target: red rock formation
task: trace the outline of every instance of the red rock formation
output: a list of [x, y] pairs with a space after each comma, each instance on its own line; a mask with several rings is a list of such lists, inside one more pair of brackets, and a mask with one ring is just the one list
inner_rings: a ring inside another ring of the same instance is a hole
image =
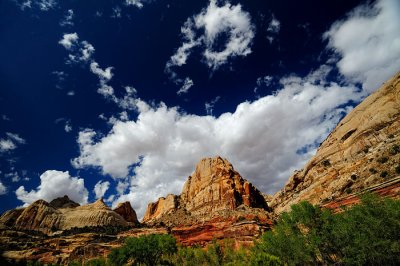
[[127, 222], [135, 224], [139, 224], [136, 213], [133, 209], [129, 201], [123, 203], [119, 203], [118, 205], [113, 211], [117, 213], [124, 218]]
[[272, 223], [270, 219], [265, 216], [260, 219], [260, 216], [254, 215], [244, 215], [244, 216], [224, 218], [217, 217], [209, 221], [202, 223], [198, 223], [186, 226], [175, 227], [171, 229], [171, 233], [177, 240], [181, 244], [185, 246], [204, 246], [215, 240], [230, 239], [235, 241], [236, 247], [245, 246], [251, 246], [256, 238], [260, 237], [266, 230], [270, 229]]
[[400, 199], [400, 177], [398, 177], [383, 183], [376, 185], [370, 187], [358, 193], [353, 194], [339, 198], [335, 200], [321, 205], [322, 208], [326, 208], [331, 209], [336, 213], [343, 211], [343, 207], [349, 207], [358, 204], [360, 201], [360, 195], [365, 192], [370, 192], [382, 197], [386, 197], [396, 199]]

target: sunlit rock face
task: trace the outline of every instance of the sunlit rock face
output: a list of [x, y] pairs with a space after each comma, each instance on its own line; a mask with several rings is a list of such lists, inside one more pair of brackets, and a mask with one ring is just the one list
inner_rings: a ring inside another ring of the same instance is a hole
[[362, 190], [373, 185], [382, 183], [394, 178], [399, 175], [397, 168], [400, 164], [400, 72], [391, 79], [382, 85], [378, 90], [368, 97], [346, 116], [329, 135], [319, 148], [316, 154], [303, 168], [292, 175], [284, 188], [275, 194], [270, 204], [276, 214], [289, 210], [290, 206], [303, 200], [307, 200], [314, 204], [321, 204]]
[[[160, 221], [174, 224], [179, 223], [195, 222], [199, 220], [208, 220], [223, 213], [227, 214], [231, 211], [237, 211], [240, 206], [249, 210], [252, 208], [258, 208], [267, 211], [268, 207], [263, 195], [250, 183], [241, 177], [239, 173], [235, 171], [231, 163], [225, 159], [218, 157], [213, 158], [203, 158], [197, 165], [193, 174], [189, 176], [183, 187], [182, 192], [180, 196], [170, 195], [160, 198], [157, 202], [149, 204], [146, 213], [142, 222], [150, 223]], [[175, 222], [168, 220], [167, 216], [171, 217], [181, 215], [182, 219]]]
[[0, 223], [2, 228], [14, 228], [20, 230], [35, 230], [47, 233], [57, 230], [65, 230], [77, 227], [77, 228], [89, 226], [89, 227], [108, 226], [126, 226], [134, 224], [138, 224], [136, 214], [132, 208], [125, 203], [119, 206], [116, 210], [112, 210], [100, 199], [93, 203], [82, 206], [72, 201], [66, 196], [55, 199], [49, 203], [43, 200], [37, 200], [27, 207], [22, 209], [11, 210], [3, 214], [0, 218]]

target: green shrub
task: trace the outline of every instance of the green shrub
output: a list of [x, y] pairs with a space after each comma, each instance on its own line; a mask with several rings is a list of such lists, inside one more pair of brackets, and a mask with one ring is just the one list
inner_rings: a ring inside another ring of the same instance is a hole
[[328, 167], [332, 165], [331, 164], [329, 160], [330, 159], [326, 159], [321, 162], [324, 167]]
[[369, 171], [370, 172], [373, 174], [376, 174], [377, 172], [377, 170], [373, 168], [370, 168]]
[[256, 258], [271, 255], [277, 257], [284, 265], [396, 265], [400, 265], [400, 201], [380, 198], [372, 195], [364, 195], [361, 204], [345, 210], [341, 213], [333, 215], [330, 211], [321, 209], [305, 202], [292, 206], [291, 212], [282, 214], [273, 230], [265, 233], [256, 245], [252, 254], [255, 262], [262, 260]]
[[387, 162], [388, 161], [388, 157], [382, 157], [377, 160], [379, 163], [383, 163], [382, 164]]
[[386, 171], [382, 171], [380, 175], [380, 177], [385, 178], [388, 176], [388, 172]]
[[96, 258], [98, 259], [93, 259], [86, 262], [85, 261], [85, 265], [90, 266], [106, 266], [108, 265], [106, 260], [102, 258]]
[[394, 145], [390, 148], [389, 152], [391, 155], [395, 155], [400, 152], [400, 146], [396, 144]]
[[397, 165], [395, 168], [395, 172], [398, 174], [400, 174], [400, 165]]
[[249, 250], [241, 247], [238, 251], [234, 249], [234, 241], [226, 239], [222, 242], [214, 242], [205, 248], [197, 247], [181, 247], [171, 260], [173, 265], [194, 266], [209, 266], [207, 265], [217, 266], [221, 265], [228, 266], [245, 266], [250, 265]]
[[352, 193], [352, 189], [349, 187], [347, 188], [346, 188], [344, 192], [348, 194], [351, 194]]
[[366, 145], [368, 146], [365, 146], [363, 150], [365, 154], [366, 153], [367, 154], [369, 152], [370, 146]]
[[133, 260], [134, 264], [141, 265], [141, 264], [150, 266], [151, 265], [158, 265], [162, 260], [164, 256], [168, 256], [173, 254], [177, 252], [177, 247], [175, 238], [170, 235], [164, 234], [153, 234], [149, 235], [146, 235], [135, 238], [126, 238], [125, 245], [120, 248], [112, 250], [109, 256], [110, 262], [114, 265], [123, 265], [129, 260]]

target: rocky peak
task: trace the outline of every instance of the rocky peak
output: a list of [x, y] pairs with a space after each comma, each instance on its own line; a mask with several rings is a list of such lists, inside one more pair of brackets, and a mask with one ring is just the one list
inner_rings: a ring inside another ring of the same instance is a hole
[[125, 201], [127, 202], [119, 203], [118, 205], [113, 211], [117, 213], [125, 219], [125, 221], [136, 224], [139, 224], [136, 213], [132, 207], [129, 201]]
[[233, 211], [242, 205], [246, 207], [255, 208], [268, 209], [267, 204], [262, 194], [250, 183], [241, 177], [239, 173], [235, 171], [231, 163], [227, 160], [218, 156], [213, 158], [203, 158], [197, 165], [193, 174], [189, 176], [183, 187], [182, 192], [180, 196], [170, 195], [160, 198], [157, 202], [149, 204], [145, 215], [143, 221], [148, 222], [160, 220], [165, 216], [179, 211], [192, 217], [197, 216], [203, 219], [208, 219], [218, 212]]
[[267, 208], [265, 201], [260, 192], [250, 183], [242, 178], [239, 173], [235, 171], [231, 163], [225, 159], [218, 157], [212, 158], [207, 158], [203, 159], [197, 164], [195, 172], [189, 177], [184, 186], [181, 196], [181, 200], [185, 205], [186, 210], [193, 214], [199, 215], [221, 210], [232, 210], [243, 204], [249, 207]]
[[23, 210], [18, 217], [15, 222], [15, 227], [19, 229], [30, 230], [35, 230], [39, 228], [48, 227], [49, 230], [54, 227], [55, 228], [59, 226], [61, 219], [60, 212], [52, 206], [47, 202], [43, 200], [37, 200]]
[[54, 207], [55, 208], [72, 208], [80, 206], [79, 204], [69, 199], [70, 198], [66, 195], [62, 196], [64, 197], [60, 197], [55, 199], [50, 202], [50, 205]]
[[80, 207], [82, 209], [86, 209], [103, 210], [110, 210], [110, 207], [105, 204], [103, 198], [99, 198], [93, 203], [85, 205]]

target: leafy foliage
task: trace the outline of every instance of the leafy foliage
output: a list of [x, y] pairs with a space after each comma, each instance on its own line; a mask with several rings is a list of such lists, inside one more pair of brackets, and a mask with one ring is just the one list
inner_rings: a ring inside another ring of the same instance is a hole
[[365, 265], [400, 265], [400, 201], [379, 198], [371, 195], [365, 195], [362, 199], [362, 203], [334, 216], [330, 211], [321, 209], [305, 202], [292, 206], [291, 213], [283, 213], [273, 231], [267, 232], [255, 246], [257, 256], [273, 255], [279, 258], [283, 264], [294, 265], [326, 264]]
[[249, 255], [250, 251], [243, 248], [235, 251], [233, 241], [229, 240], [226, 240], [222, 243], [214, 242], [205, 249], [200, 247], [183, 247], [179, 249], [177, 254], [172, 258], [172, 265], [195, 266], [209, 266], [207, 265], [217, 266], [221, 265], [236, 266], [249, 265]]
[[167, 256], [176, 253], [177, 250], [176, 239], [169, 235], [152, 234], [148, 235], [141, 236], [137, 238], [127, 238], [124, 246], [118, 249], [114, 249], [109, 256], [110, 262], [115, 265], [123, 265], [130, 260], [136, 265], [158, 265], [162, 259], [162, 256]]

